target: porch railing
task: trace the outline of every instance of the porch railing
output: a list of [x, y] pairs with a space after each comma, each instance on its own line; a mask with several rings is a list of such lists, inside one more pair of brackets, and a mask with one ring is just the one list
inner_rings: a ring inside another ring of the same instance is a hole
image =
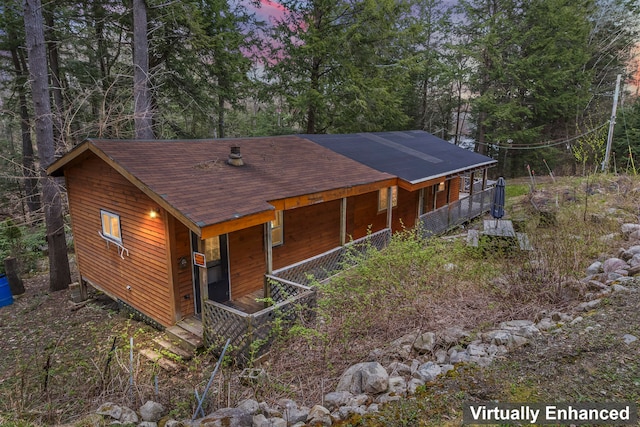
[[389, 243], [391, 236], [391, 229], [384, 229], [359, 239], [349, 242], [344, 245], [315, 256], [277, 270], [272, 272], [272, 276], [307, 286], [311, 285], [313, 280], [321, 282], [327, 279], [333, 275], [343, 267], [353, 263], [353, 258], [348, 255], [354, 253], [363, 254], [369, 248], [381, 249]]
[[322, 281], [328, 279], [343, 267], [355, 264], [356, 257], [349, 257], [350, 253], [365, 253], [369, 248], [381, 249], [388, 244], [391, 237], [391, 230], [385, 229], [356, 240], [345, 245], [292, 265], [273, 271], [271, 275], [266, 275], [266, 295], [271, 305], [255, 313], [247, 313], [213, 301], [205, 301], [203, 308], [204, 339], [207, 345], [220, 345], [229, 338], [236, 357], [245, 362], [258, 355], [267, 347], [271, 337], [273, 321], [277, 318], [283, 320], [294, 320], [301, 308], [310, 307], [315, 304], [316, 291], [311, 285], [314, 281]]
[[268, 280], [268, 286], [274, 288], [269, 291], [282, 301], [273, 300], [274, 304], [255, 313], [247, 313], [210, 300], [206, 301], [203, 307], [204, 325], [204, 341], [211, 346], [221, 345], [226, 339], [230, 339], [233, 353], [240, 363], [245, 363], [263, 352], [271, 338], [272, 324], [276, 318], [283, 320], [293, 320], [297, 316], [299, 307], [311, 307], [315, 302], [315, 290], [308, 287], [289, 282], [285, 283], [286, 289], [279, 280]]
[[426, 235], [436, 235], [444, 232], [456, 226], [460, 225], [489, 211], [491, 206], [494, 188], [489, 188], [480, 192], [474, 193], [468, 197], [455, 201], [434, 211], [428, 212], [420, 216], [420, 224]]

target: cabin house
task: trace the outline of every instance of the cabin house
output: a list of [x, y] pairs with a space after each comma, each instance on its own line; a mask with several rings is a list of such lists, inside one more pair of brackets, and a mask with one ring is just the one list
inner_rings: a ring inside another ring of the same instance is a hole
[[[484, 188], [487, 170], [495, 161], [452, 145], [421, 131], [349, 135], [308, 135], [216, 140], [86, 140], [47, 168], [50, 175], [65, 176], [77, 264], [82, 283], [95, 287], [164, 328], [180, 327], [185, 319], [201, 319], [205, 341], [211, 342], [218, 336], [241, 335], [268, 321], [274, 314], [268, 309], [296, 298], [306, 298], [313, 292], [305, 281], [306, 273], [329, 259], [335, 260], [348, 242], [369, 242], [381, 248], [394, 230], [414, 226], [430, 213], [445, 209], [458, 199], [465, 179], [471, 177], [470, 193], [476, 180]], [[269, 296], [274, 304], [255, 301]]]

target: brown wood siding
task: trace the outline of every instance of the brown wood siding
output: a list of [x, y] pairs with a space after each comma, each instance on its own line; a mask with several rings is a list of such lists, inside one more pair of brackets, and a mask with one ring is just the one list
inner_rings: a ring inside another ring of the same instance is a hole
[[[163, 325], [174, 324], [174, 308], [169, 287], [170, 281], [167, 260], [164, 215], [168, 214], [161, 209], [159, 218], [151, 219], [148, 214], [152, 208], [158, 208], [155, 203], [100, 159], [93, 157], [79, 165], [66, 170], [69, 205], [73, 223], [74, 243], [81, 276], [110, 294], [126, 302]], [[122, 259], [115, 244], [108, 243], [97, 234], [102, 230], [100, 212], [101, 208], [119, 215], [122, 235], [122, 244], [130, 252]]]
[[451, 185], [450, 202], [451, 202], [459, 200], [460, 193], [461, 179], [460, 177], [454, 177], [456, 178], [452, 178], [449, 182], [450, 187]]
[[[174, 265], [177, 271], [176, 284], [177, 299], [179, 300], [181, 316], [184, 318], [194, 314], [194, 304], [193, 285], [190, 238], [190, 230], [183, 224], [175, 220], [175, 229], [174, 233], [175, 251], [173, 255], [173, 259]], [[187, 267], [181, 268], [179, 265], [182, 256], [187, 260]]]
[[264, 250], [264, 225], [258, 225], [249, 228], [233, 232], [228, 235], [229, 260], [229, 264], [231, 288], [231, 300], [239, 298], [264, 287], [264, 276], [266, 272], [266, 256]]
[[273, 248], [273, 268], [277, 269], [303, 260], [340, 246], [340, 200], [333, 201], [284, 211], [283, 225], [284, 229], [284, 244]]
[[347, 199], [347, 238], [351, 237], [355, 240], [366, 236], [369, 231], [373, 232], [381, 230], [386, 227], [387, 215], [386, 210], [378, 212], [378, 191], [375, 191]]
[[398, 187], [398, 203], [397, 207], [393, 209], [392, 228], [392, 232], [400, 231], [413, 228], [416, 222], [419, 198], [419, 190], [412, 192]]

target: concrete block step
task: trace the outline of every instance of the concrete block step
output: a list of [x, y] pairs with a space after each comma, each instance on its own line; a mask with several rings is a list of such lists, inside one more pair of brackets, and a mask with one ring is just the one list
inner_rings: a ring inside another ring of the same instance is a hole
[[178, 364], [164, 357], [159, 353], [151, 349], [141, 349], [139, 352], [140, 354], [152, 362], [155, 363], [163, 369], [167, 371], [177, 371], [181, 368]]
[[203, 346], [203, 340], [201, 336], [196, 335], [177, 325], [175, 325], [165, 329], [165, 331], [170, 340], [186, 351], [194, 352], [199, 348]]
[[156, 345], [158, 349], [167, 351], [175, 355], [180, 357], [182, 360], [187, 361], [192, 359], [194, 354], [193, 353], [182, 348], [166, 339], [162, 337], [157, 337], [153, 339], [153, 340]]

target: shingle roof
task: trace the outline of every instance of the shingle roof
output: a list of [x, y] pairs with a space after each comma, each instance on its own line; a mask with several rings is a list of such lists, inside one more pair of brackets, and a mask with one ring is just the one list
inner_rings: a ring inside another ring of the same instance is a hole
[[[215, 224], [274, 209], [267, 201], [281, 199], [390, 180], [396, 178], [391, 175], [377, 171], [305, 139], [295, 136], [222, 140], [143, 141], [139, 140], [88, 140], [49, 167], [49, 173], [59, 176], [67, 165], [80, 160], [80, 154], [89, 149], [142, 184], [199, 227]], [[228, 165], [227, 161], [231, 145], [239, 146], [245, 165], [240, 167]]]
[[389, 132], [340, 135], [323, 134], [302, 136], [325, 147], [375, 169], [380, 171], [389, 173], [413, 184], [464, 171], [488, 166], [497, 163], [493, 159], [459, 147], [426, 132], [422, 131], [405, 131], [403, 132]]

